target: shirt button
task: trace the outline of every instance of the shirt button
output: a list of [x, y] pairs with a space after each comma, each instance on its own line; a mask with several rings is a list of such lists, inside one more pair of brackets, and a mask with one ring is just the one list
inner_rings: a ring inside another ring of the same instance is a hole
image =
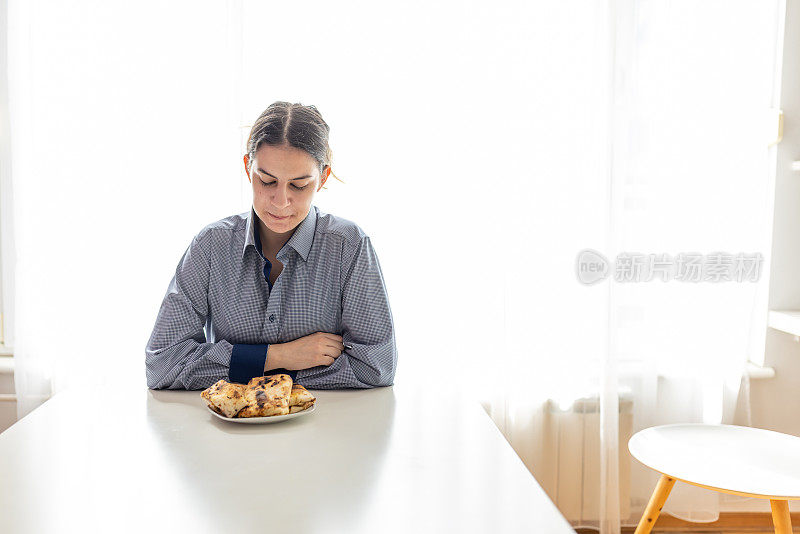
[[269, 317], [269, 321], [272, 322], [276, 321], [275, 320], [275, 315], [273, 314], [272, 313]]

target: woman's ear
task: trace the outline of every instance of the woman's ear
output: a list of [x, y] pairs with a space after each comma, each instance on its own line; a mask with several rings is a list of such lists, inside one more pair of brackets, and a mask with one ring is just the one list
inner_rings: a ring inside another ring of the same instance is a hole
[[322, 176], [321, 179], [320, 185], [317, 191], [321, 190], [330, 174], [331, 170], [330, 166], [327, 166], [324, 171]]
[[244, 156], [244, 162], [245, 172], [248, 178], [248, 181], [251, 182], [251, 179], [249, 171], [249, 157], [246, 153]]

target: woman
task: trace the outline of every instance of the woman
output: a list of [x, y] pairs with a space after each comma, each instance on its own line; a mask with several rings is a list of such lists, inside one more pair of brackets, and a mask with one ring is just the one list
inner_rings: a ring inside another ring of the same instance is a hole
[[311, 202], [330, 174], [329, 128], [315, 107], [278, 101], [267, 108], [252, 127], [244, 160], [245, 171], [254, 191], [251, 212], [234, 215], [208, 225], [196, 235], [180, 261], [162, 303], [146, 351], [147, 387], [202, 390], [222, 378], [244, 384], [255, 376], [284, 372], [309, 389], [364, 388], [392, 385], [397, 361], [393, 320], [379, 262], [368, 236], [353, 222], [322, 212]]

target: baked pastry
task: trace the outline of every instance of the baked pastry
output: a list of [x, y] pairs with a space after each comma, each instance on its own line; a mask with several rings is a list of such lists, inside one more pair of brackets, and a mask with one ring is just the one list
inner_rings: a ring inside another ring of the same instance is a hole
[[251, 379], [246, 388], [245, 396], [248, 404], [236, 415], [240, 417], [257, 417], [277, 415], [286, 415], [290, 413], [289, 402], [293, 382], [291, 376], [287, 374], [276, 374], [278, 375], [262, 376]]
[[292, 386], [289, 404], [290, 409], [290, 413], [294, 413], [305, 410], [313, 406], [315, 399], [302, 385], [295, 383]]
[[218, 413], [227, 417], [234, 417], [237, 413], [248, 405], [246, 397], [246, 388], [243, 384], [230, 383], [224, 380], [220, 380], [200, 394], [209, 404], [212, 409]]
[[308, 409], [314, 405], [316, 399], [302, 385], [293, 383], [291, 376], [287, 374], [277, 374], [252, 378], [247, 385], [220, 380], [212, 386], [203, 391], [201, 395], [208, 403], [210, 408], [221, 415], [228, 417], [260, 417], [278, 415], [285, 415], [302, 411]]

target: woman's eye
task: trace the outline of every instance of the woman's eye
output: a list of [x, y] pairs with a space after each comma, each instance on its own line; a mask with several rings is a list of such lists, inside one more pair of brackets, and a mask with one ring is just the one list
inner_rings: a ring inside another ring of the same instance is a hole
[[[308, 187], [308, 184], [304, 186], [296, 186], [295, 184], [291, 184], [291, 188], [292, 187], [297, 190], [302, 190]], [[265, 186], [271, 186], [276, 184], [276, 181], [272, 181], [267, 183], [262, 180], [260, 180], [262, 185]]]

